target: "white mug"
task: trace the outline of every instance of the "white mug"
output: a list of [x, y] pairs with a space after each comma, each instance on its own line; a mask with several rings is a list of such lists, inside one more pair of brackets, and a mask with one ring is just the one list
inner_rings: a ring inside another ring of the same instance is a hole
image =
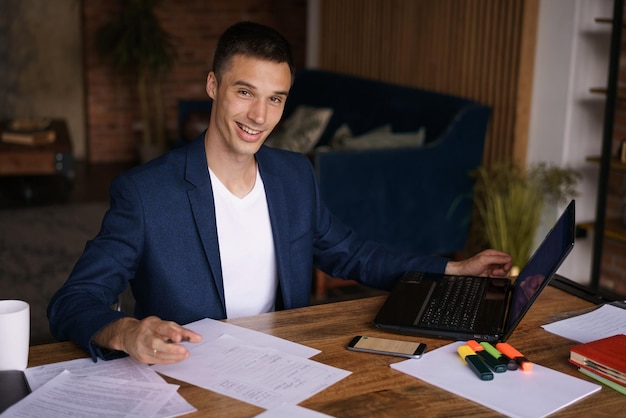
[[28, 303], [20, 300], [0, 300], [0, 370], [23, 370], [27, 368], [29, 349], [30, 325], [30, 307]]

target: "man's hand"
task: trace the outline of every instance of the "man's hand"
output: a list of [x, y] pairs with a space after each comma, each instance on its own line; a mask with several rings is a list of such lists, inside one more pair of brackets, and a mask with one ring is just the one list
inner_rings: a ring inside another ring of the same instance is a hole
[[184, 341], [195, 343], [202, 341], [202, 336], [171, 321], [164, 321], [154, 316], [140, 320], [129, 317], [118, 320], [103, 328], [94, 338], [94, 342], [102, 347], [126, 352], [130, 357], [140, 362], [150, 364], [169, 364], [179, 362], [189, 357], [189, 350], [179, 342]]
[[446, 266], [445, 273], [455, 275], [464, 275], [494, 277], [506, 277], [512, 266], [512, 260], [509, 254], [497, 250], [490, 249], [481, 252], [468, 259], [459, 261], [449, 261]]

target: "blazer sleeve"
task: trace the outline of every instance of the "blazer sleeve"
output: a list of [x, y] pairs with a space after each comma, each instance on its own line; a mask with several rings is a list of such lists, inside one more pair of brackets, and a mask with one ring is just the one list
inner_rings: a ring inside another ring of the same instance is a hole
[[112, 322], [128, 315], [110, 308], [118, 301], [118, 297], [126, 288], [136, 269], [142, 247], [143, 227], [142, 212], [140, 200], [128, 177], [123, 176], [116, 179], [111, 186], [111, 200], [110, 207], [103, 220], [101, 230], [95, 238], [87, 243], [83, 252], [66, 282], [53, 296], [48, 307], [48, 316], [52, 335], [59, 340], [70, 340], [88, 351], [94, 359], [106, 356], [92, 341], [93, 337], [103, 328]]
[[434, 273], [443, 273], [449, 260], [443, 257], [435, 256], [422, 256], [406, 253], [401, 253], [379, 243], [362, 239], [353, 230], [331, 214], [329, 210], [321, 200], [318, 188], [316, 186], [316, 231], [314, 243], [314, 263], [323, 271], [333, 277], [352, 279], [369, 286], [380, 289], [389, 290], [402, 275], [409, 271], [416, 271]]

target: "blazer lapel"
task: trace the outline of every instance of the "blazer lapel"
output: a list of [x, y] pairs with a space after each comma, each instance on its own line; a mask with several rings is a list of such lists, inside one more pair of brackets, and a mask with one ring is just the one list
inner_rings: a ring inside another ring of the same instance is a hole
[[[188, 195], [195, 221], [209, 265], [216, 289], [220, 296], [224, 318], [226, 315], [225, 300], [222, 274], [213, 194], [204, 147], [203, 136], [190, 144], [187, 153], [185, 179], [195, 187], [188, 190]], [[273, 234], [279, 283], [280, 288], [276, 294], [283, 297], [282, 303], [277, 299], [277, 306], [291, 306], [291, 286], [287, 276], [289, 261], [289, 225], [286, 194], [282, 180], [272, 169], [271, 164], [264, 163], [264, 151], [262, 147], [256, 156], [259, 167], [260, 174], [263, 180]]]
[[288, 268], [290, 262], [289, 257], [289, 223], [287, 207], [288, 202], [286, 196], [283, 183], [279, 175], [273, 172], [271, 164], [264, 163], [264, 148], [263, 147], [256, 153], [260, 174], [263, 180], [270, 219], [273, 235], [278, 276], [280, 289], [278, 289], [277, 295], [282, 297], [282, 302], [277, 300], [277, 307], [282, 306], [291, 306], [291, 286], [287, 276]]
[[192, 142], [188, 148], [185, 172], [185, 179], [195, 187], [187, 191], [193, 215], [209, 266], [215, 287], [221, 299], [223, 315], [226, 318], [226, 313], [223, 280], [219, 250], [213, 193], [210, 179], [204, 146], [204, 134], [202, 137]]

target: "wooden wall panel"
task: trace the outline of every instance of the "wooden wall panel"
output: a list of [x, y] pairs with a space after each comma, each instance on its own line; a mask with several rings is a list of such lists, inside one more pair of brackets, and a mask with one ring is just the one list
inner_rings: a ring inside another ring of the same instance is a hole
[[319, 68], [462, 96], [479, 101], [491, 107], [493, 112], [484, 155], [485, 164], [510, 158], [525, 162], [535, 43], [538, 0], [320, 0]]

